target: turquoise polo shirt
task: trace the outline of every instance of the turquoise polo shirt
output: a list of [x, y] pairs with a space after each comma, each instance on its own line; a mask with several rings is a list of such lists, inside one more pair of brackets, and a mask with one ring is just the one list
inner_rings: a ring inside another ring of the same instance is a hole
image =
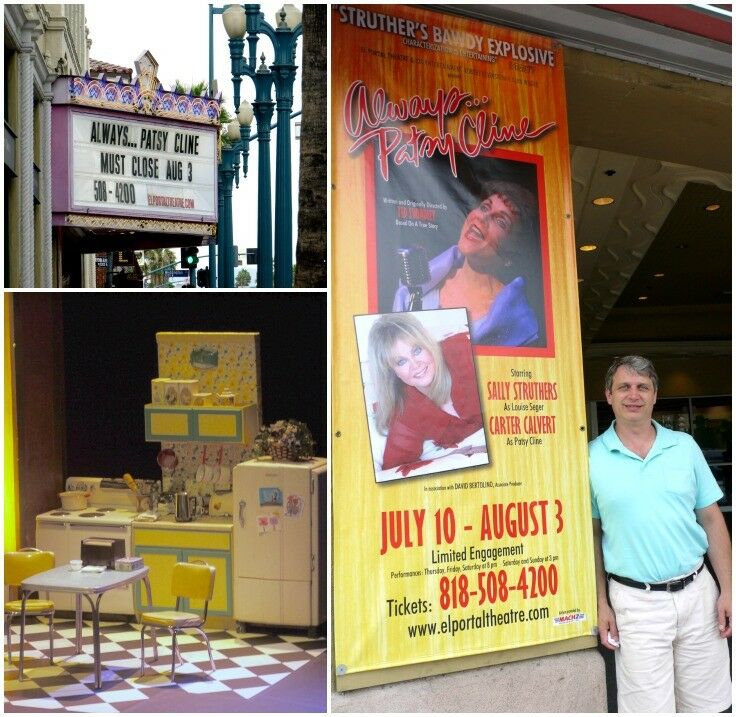
[[659, 582], [691, 572], [700, 562], [708, 547], [705, 531], [697, 522], [694, 511], [714, 503], [723, 496], [700, 449], [689, 434], [668, 429], [653, 421], [657, 438], [645, 459], [624, 447], [615, 430], [615, 420], [609, 429], [589, 444], [589, 460], [593, 518], [600, 519], [603, 531], [602, 544], [604, 563], [607, 572], [644, 582]]

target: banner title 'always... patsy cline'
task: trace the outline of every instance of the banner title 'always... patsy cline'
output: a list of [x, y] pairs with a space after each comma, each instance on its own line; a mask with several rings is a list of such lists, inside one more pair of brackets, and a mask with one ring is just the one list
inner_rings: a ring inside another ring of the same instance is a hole
[[[388, 182], [390, 160], [397, 165], [409, 163], [419, 166], [420, 158], [433, 156], [437, 152], [448, 157], [452, 174], [457, 177], [455, 156], [456, 150], [470, 157], [476, 157], [481, 151], [492, 149], [496, 144], [537, 138], [556, 126], [556, 121], [547, 122], [535, 129], [531, 127], [530, 117], [522, 116], [517, 123], [501, 124], [499, 114], [484, 108], [490, 101], [488, 97], [476, 98], [454, 86], [447, 90], [438, 88], [434, 97], [411, 96], [393, 101], [387, 98], [384, 88], [377, 88], [372, 94], [361, 80], [355, 80], [346, 93], [343, 109], [344, 126], [348, 134], [354, 141], [348, 150], [352, 154], [367, 144], [375, 140], [381, 175]], [[406, 128], [389, 124], [424, 118], [435, 119], [437, 133], [431, 134], [411, 124]], [[459, 113], [457, 136], [453, 137], [446, 127], [446, 119]]]

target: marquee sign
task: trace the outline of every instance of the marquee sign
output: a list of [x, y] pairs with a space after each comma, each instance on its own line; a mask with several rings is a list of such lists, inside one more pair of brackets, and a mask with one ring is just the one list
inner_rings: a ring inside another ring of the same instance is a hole
[[204, 235], [213, 233], [217, 219], [217, 170], [220, 97], [203, 97], [166, 90], [157, 79], [157, 63], [149, 51], [136, 59], [137, 79], [131, 83], [100, 77], [59, 77], [53, 86], [52, 143], [53, 224], [135, 230], [139, 229]]
[[107, 213], [110, 209], [149, 216], [164, 214], [190, 219], [202, 217], [214, 218], [216, 213], [216, 176], [213, 170], [216, 163], [216, 132], [210, 128], [187, 128], [127, 117], [122, 121], [94, 114], [74, 112], [71, 119], [71, 185], [72, 201], [76, 210], [84, 208], [94, 212]]

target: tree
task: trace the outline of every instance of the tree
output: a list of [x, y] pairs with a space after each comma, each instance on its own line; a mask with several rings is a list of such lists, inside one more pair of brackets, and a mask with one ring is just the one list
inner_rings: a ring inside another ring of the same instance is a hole
[[190, 95], [194, 97], [204, 96], [207, 91], [207, 82], [203, 80], [197, 83], [194, 83], [188, 87], [184, 83], [177, 79], [175, 81], [174, 92], [178, 94]]
[[165, 249], [145, 250], [144, 255], [143, 273], [147, 275], [151, 274], [150, 279], [150, 286], [155, 287], [166, 287], [170, 285], [163, 271], [156, 271], [177, 262], [174, 252], [167, 248]]
[[251, 276], [247, 269], [243, 268], [237, 274], [235, 278], [235, 287], [238, 288], [246, 287], [250, 286], [251, 280]]
[[[174, 93], [196, 97], [206, 96], [208, 88], [208, 83], [204, 80], [200, 81], [189, 86], [177, 79], [172, 90]], [[223, 94], [221, 97], [220, 116], [220, 131], [219, 136], [220, 144], [226, 146], [230, 146], [231, 142], [224, 131], [225, 126], [235, 117], [230, 115], [225, 106], [225, 98]]]
[[327, 201], [327, 131], [326, 74], [327, 20], [325, 4], [305, 4], [303, 8], [302, 99], [298, 228], [296, 259], [297, 264], [294, 285], [298, 287], [327, 287]]

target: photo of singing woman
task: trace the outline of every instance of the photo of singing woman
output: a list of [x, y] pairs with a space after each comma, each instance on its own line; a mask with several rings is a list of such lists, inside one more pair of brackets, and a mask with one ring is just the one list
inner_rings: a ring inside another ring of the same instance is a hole
[[537, 158], [508, 153], [504, 156], [459, 157], [457, 161], [457, 177], [452, 174], [444, 157], [426, 158], [421, 176], [407, 168], [396, 167], [389, 182], [375, 179], [375, 232], [369, 240], [375, 250], [377, 311], [407, 311], [461, 307], [468, 310], [470, 335], [475, 354], [492, 355], [496, 346], [500, 355], [548, 355], [553, 346], [550, 306], [549, 271], [543, 189], [543, 165]]

